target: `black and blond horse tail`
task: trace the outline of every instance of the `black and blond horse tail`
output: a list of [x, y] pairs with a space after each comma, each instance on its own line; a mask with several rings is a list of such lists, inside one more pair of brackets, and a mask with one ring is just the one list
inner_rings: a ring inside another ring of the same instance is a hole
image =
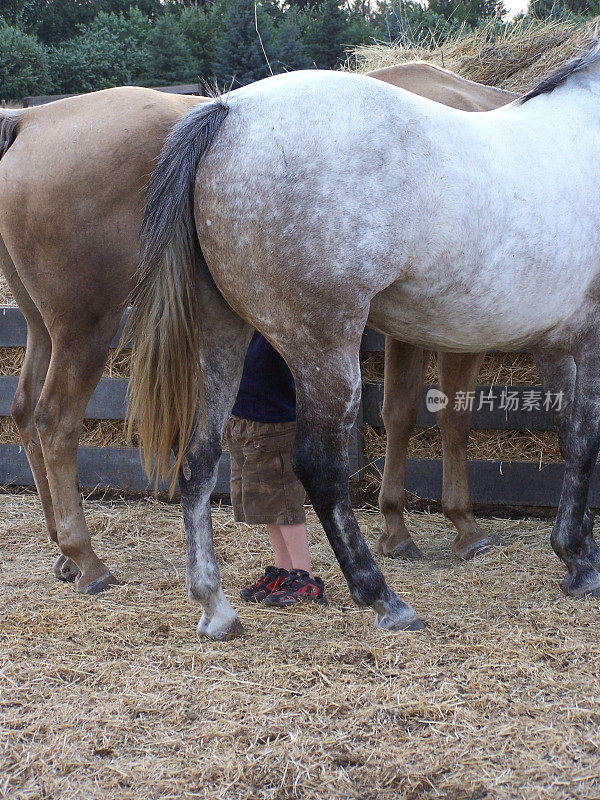
[[[141, 259], [137, 283], [132, 296], [132, 310], [124, 336], [132, 336], [132, 358], [128, 408], [128, 431], [130, 435], [137, 429], [144, 454], [144, 467], [157, 486], [159, 479], [168, 479], [173, 492], [181, 463], [193, 434], [197, 408], [201, 419], [205, 410], [200, 359], [201, 325], [198, 296], [198, 271], [207, 269], [197, 238], [194, 219], [194, 192], [197, 169], [228, 113], [228, 106], [218, 99], [194, 109], [174, 127], [164, 146], [157, 166], [151, 178], [142, 229]], [[176, 448], [174, 465], [169, 466], [172, 447]]]
[[0, 109], [0, 158], [3, 157], [14, 142], [17, 136], [22, 115], [22, 111], [16, 110]]

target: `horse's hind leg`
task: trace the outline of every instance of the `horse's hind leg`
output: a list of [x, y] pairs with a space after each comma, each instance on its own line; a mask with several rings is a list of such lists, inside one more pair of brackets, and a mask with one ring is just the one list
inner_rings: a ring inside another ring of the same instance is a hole
[[[349, 335], [346, 329], [343, 339], [347, 344], [341, 347], [339, 328], [317, 342], [286, 342], [282, 350], [296, 379], [297, 405], [297, 432], [292, 455], [294, 470], [302, 482], [318, 515], [348, 584], [352, 598], [359, 605], [369, 605], [377, 612], [376, 625], [391, 629], [413, 629], [424, 627], [412, 607], [405, 603], [388, 587], [363, 538], [350, 504], [348, 444], [351, 427], [355, 419], [360, 399], [361, 385], [359, 355], [361, 328]], [[327, 354], [319, 360], [318, 353]]]
[[112, 316], [102, 324], [85, 328], [72, 326], [54, 337], [50, 365], [43, 389], [35, 410], [35, 422], [42, 448], [55, 516], [58, 542], [62, 555], [76, 565], [79, 571], [75, 581], [79, 592], [92, 594], [104, 590], [117, 581], [93, 550], [84, 514], [78, 485], [77, 462], [77, 451], [82, 424], [87, 403], [99, 379], [108, 354], [109, 343], [118, 323]]
[[[12, 292], [27, 321], [27, 346], [18, 384], [11, 407], [11, 414], [19, 431], [40, 499], [45, 519], [49, 541], [57, 543], [57, 533], [51, 496], [47, 478], [43, 455], [34, 421], [34, 413], [45, 379], [51, 355], [51, 340], [41, 315], [18, 275], [15, 266], [3, 243], [0, 239], [0, 262]], [[61, 555], [55, 563], [54, 570], [56, 576], [63, 580], [74, 580], [79, 571], [74, 564]]]
[[564, 479], [558, 511], [551, 539], [553, 549], [567, 567], [568, 573], [562, 583], [562, 588], [567, 594], [578, 597], [589, 594], [600, 597], [600, 577], [590, 556], [589, 532], [584, 525], [590, 482], [600, 446], [600, 368], [598, 364], [598, 349], [600, 342], [594, 341], [585, 344], [579, 352], [575, 354], [576, 374], [572, 406], [569, 414], [557, 416], [557, 428], [561, 452], [566, 462]]
[[445, 515], [452, 521], [458, 532], [452, 547], [453, 553], [459, 558], [466, 560], [484, 552], [491, 546], [491, 540], [477, 523], [473, 514], [468, 481], [467, 448], [471, 418], [471, 408], [457, 409], [456, 396], [458, 392], [471, 392], [474, 388], [484, 354], [460, 354], [439, 352], [437, 364], [440, 388], [448, 397], [448, 405], [437, 413], [437, 423], [441, 432], [443, 452], [443, 477], [442, 508]]
[[405, 492], [404, 487], [407, 449], [409, 440], [415, 426], [425, 371], [430, 355], [421, 348], [386, 337], [385, 348], [384, 397], [382, 415], [386, 431], [386, 451], [383, 477], [379, 497], [379, 507], [385, 519], [386, 531], [382, 533], [375, 546], [376, 551], [387, 556], [414, 560], [422, 558], [422, 553], [412, 539], [404, 521]]
[[[545, 390], [551, 393], [552, 399], [558, 402], [554, 414], [557, 430], [561, 430], [568, 426], [572, 410], [575, 390], [576, 376], [576, 366], [573, 357], [567, 354], [558, 354], [553, 357], [545, 354], [536, 354], [535, 362]], [[595, 541], [593, 533], [594, 516], [588, 504], [583, 517], [582, 528], [584, 537], [586, 553], [589, 560], [598, 567], [600, 563], [600, 548]]]
[[242, 634], [243, 630], [237, 614], [223, 594], [219, 570], [214, 554], [210, 499], [217, 478], [223, 432], [238, 390], [245, 356], [252, 330], [207, 286], [202, 300], [212, 297], [214, 302], [205, 304], [203, 319], [203, 344], [202, 365], [205, 405], [198, 432], [183, 462], [179, 477], [186, 538], [186, 584], [190, 599], [201, 604], [204, 612], [198, 624], [198, 633], [213, 639], [226, 640]]

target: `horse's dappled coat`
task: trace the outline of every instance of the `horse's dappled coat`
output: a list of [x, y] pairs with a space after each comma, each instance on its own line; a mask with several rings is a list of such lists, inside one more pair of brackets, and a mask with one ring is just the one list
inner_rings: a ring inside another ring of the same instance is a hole
[[[137, 308], [136, 347], [153, 331], [157, 320], [150, 314], [152, 287], [163, 267], [189, 283], [210, 278], [240, 320], [260, 330], [285, 357], [295, 377], [298, 396], [298, 435], [293, 459], [338, 558], [356, 601], [374, 606], [384, 627], [416, 625], [415, 613], [390, 592], [367, 552], [352, 514], [348, 496], [347, 443], [360, 392], [359, 347], [365, 323], [402, 340], [446, 351], [531, 350], [552, 364], [572, 354], [579, 369], [569, 416], [558, 420], [562, 447], [568, 463], [553, 545], [569, 570], [563, 588], [575, 595], [599, 590], [600, 582], [582, 523], [591, 464], [600, 443], [598, 408], [600, 373], [597, 356], [600, 179], [598, 162], [600, 70], [596, 49], [552, 91], [486, 114], [466, 114], [352, 74], [308, 72], [277, 76], [231, 93], [226, 117], [218, 105], [194, 111], [175, 128], [151, 184], [145, 229], [166, 246], [143, 265], [141, 290], [146, 302]], [[229, 404], [218, 408], [205, 390], [216, 428], [204, 426], [192, 450], [199, 463], [212, 463], [203, 440], [214, 438], [232, 403], [239, 365], [230, 349], [231, 374], [220, 373], [222, 390], [230, 383]], [[174, 250], [191, 252], [189, 225], [177, 225], [189, 218], [192, 201], [200, 250], [186, 263], [173, 258]], [[194, 163], [185, 155], [202, 127], [211, 128], [211, 148], [197, 151]], [[172, 162], [188, 170], [168, 187]], [[199, 335], [190, 349], [205, 358], [209, 351]], [[160, 229], [167, 202], [172, 223], [169, 230]], [[175, 427], [189, 430], [190, 418], [177, 421]], [[169, 406], [160, 417], [173, 426]], [[220, 114], [221, 127], [215, 131], [214, 114]]]

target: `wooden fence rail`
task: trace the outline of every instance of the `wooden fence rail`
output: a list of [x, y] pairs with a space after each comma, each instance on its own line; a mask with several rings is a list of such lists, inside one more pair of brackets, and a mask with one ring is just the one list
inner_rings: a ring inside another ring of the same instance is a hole
[[[469, 465], [472, 497], [476, 504], [517, 507], [552, 507], [557, 505], [564, 468], [562, 464], [540, 465], [528, 462], [474, 461]], [[504, 387], [477, 386], [473, 407], [473, 428], [478, 429], [501, 430], [547, 430], [552, 428], [552, 414], [542, 409], [522, 410], [525, 395], [535, 389], [541, 392], [541, 387]], [[87, 489], [113, 489], [136, 492], [149, 490], [136, 448], [96, 447], [81, 447], [78, 456], [81, 486]], [[364, 465], [362, 449], [362, 427], [365, 423], [376, 427], [382, 425], [381, 412], [383, 389], [381, 384], [364, 384], [361, 412], [351, 440], [350, 451], [352, 471], [356, 479], [364, 476], [366, 470], [382, 471], [384, 459], [377, 459], [374, 464]], [[87, 406], [86, 418], [96, 420], [124, 420], [127, 380], [120, 378], [102, 378]], [[421, 498], [437, 501], [441, 498], [442, 465], [440, 459], [409, 459], [407, 467], [407, 490]], [[17, 444], [0, 444], [0, 485], [34, 486], [23, 447]], [[26, 323], [18, 307], [0, 307], [0, 347], [24, 347], [26, 343]], [[15, 376], [0, 376], [0, 416], [10, 416], [10, 406], [19, 379]], [[226, 494], [229, 490], [229, 454], [224, 453], [220, 466], [216, 492]], [[363, 352], [383, 351], [384, 339], [380, 334], [366, 330], [362, 344]], [[435, 425], [435, 415], [426, 409], [425, 396], [429, 387], [424, 387], [417, 419], [418, 427], [426, 428]], [[519, 410], [502, 411], [498, 402], [504, 388], [517, 393]], [[591, 498], [593, 506], [600, 506], [600, 490], [595, 480]], [[122, 327], [112, 343], [116, 347]], [[497, 400], [491, 408], [490, 396]]]

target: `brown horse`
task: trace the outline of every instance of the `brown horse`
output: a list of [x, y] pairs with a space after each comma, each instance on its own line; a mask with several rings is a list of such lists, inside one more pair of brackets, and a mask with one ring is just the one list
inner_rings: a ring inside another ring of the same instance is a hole
[[[0, 138], [0, 264], [28, 324], [27, 350], [12, 412], [21, 435], [43, 507], [50, 540], [58, 544], [61, 553], [53, 569], [60, 580], [75, 581], [79, 592], [98, 592], [115, 582], [106, 565], [94, 554], [78, 491], [76, 455], [85, 407], [102, 373], [112, 338], [117, 329], [137, 261], [138, 240], [147, 183], [155, 161], [172, 125], [203, 98], [183, 97], [130, 87], [98, 92], [16, 112], [2, 112]], [[423, 375], [424, 351], [387, 339], [385, 421], [388, 428], [388, 453], [380, 503], [390, 532], [377, 545], [386, 555], [416, 555], [403, 522], [403, 474], [407, 440], [413, 427]], [[484, 538], [472, 517], [466, 474], [466, 445], [468, 414], [440, 414], [444, 442], [444, 508], [459, 529], [460, 555], [467, 556]], [[453, 74], [427, 64], [408, 64], [376, 71], [372, 76], [465, 110], [492, 108], [512, 100], [511, 94], [462, 80]], [[450, 395], [453, 387], [472, 389], [481, 356], [446, 355], [439, 361], [441, 386]]]

